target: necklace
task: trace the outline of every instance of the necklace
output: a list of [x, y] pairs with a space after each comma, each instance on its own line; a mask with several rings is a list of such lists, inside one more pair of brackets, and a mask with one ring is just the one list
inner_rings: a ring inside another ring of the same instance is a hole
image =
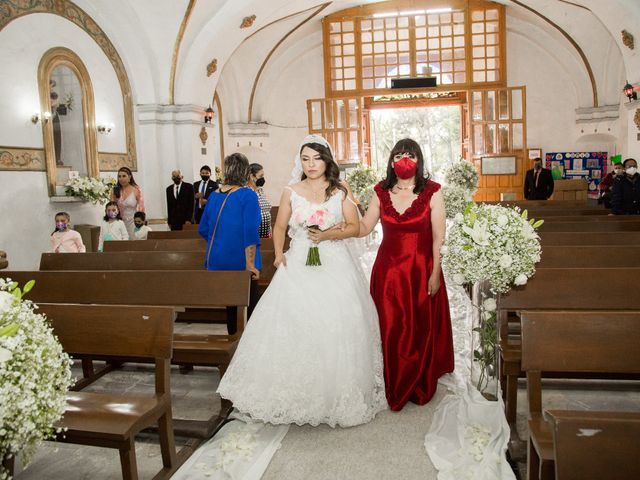
[[397, 184], [394, 186], [400, 190], [409, 190], [415, 188], [415, 184], [410, 185], [408, 186], [404, 186], [404, 187]]

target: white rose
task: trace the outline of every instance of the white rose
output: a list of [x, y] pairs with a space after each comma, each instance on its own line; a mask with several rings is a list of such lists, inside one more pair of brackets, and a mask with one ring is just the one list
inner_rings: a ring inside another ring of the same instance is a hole
[[454, 218], [454, 221], [457, 223], [461, 223], [464, 221], [464, 217], [462, 213], [457, 213]]
[[528, 280], [527, 276], [524, 274], [519, 274], [514, 280], [514, 284], [518, 286], [521, 286], [526, 284]]
[[446, 255], [448, 252], [448, 247], [445, 245], [443, 245], [440, 249], [441, 256], [442, 255]]
[[499, 260], [499, 264], [501, 268], [508, 268], [512, 265], [513, 261], [511, 256], [507, 254], [505, 254], [501, 256]]
[[10, 360], [12, 357], [12, 352], [2, 347], [0, 347], [0, 364]]
[[7, 292], [3, 291], [0, 291], [0, 313], [7, 311], [13, 306], [15, 299], [15, 297]]
[[453, 275], [453, 282], [458, 285], [461, 285], [465, 283], [465, 278], [463, 274], [458, 273]]
[[483, 303], [483, 307], [486, 311], [491, 312], [495, 311], [497, 307], [496, 299], [492, 298], [486, 298]]
[[487, 321], [491, 320], [492, 316], [492, 312], [485, 311], [482, 315], [483, 319], [483, 320]]
[[502, 214], [498, 216], [497, 220], [497, 224], [502, 228], [504, 228], [508, 223], [508, 218], [506, 215]]

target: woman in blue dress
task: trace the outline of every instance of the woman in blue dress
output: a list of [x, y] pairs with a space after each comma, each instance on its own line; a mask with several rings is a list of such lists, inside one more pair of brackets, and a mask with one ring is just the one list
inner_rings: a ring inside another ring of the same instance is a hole
[[[252, 277], [248, 315], [250, 316], [258, 300], [257, 280], [259, 279], [261, 264], [259, 229], [261, 221], [261, 213], [258, 197], [254, 190], [247, 187], [250, 172], [248, 159], [242, 153], [234, 153], [224, 159], [224, 185], [210, 195], [199, 226], [199, 233], [207, 242], [205, 265], [208, 270], [247, 270], [252, 273]], [[227, 327], [230, 335], [236, 333], [236, 307], [227, 307]]]

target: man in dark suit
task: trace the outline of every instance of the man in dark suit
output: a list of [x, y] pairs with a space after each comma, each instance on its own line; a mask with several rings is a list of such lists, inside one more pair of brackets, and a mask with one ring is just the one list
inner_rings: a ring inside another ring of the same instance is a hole
[[191, 223], [193, 218], [194, 198], [194, 192], [193, 185], [182, 181], [183, 178], [180, 170], [174, 170], [172, 173], [173, 184], [167, 187], [166, 192], [168, 219], [168, 223], [171, 230], [182, 230], [185, 223]]
[[524, 191], [524, 195], [526, 200], [547, 200], [552, 195], [554, 188], [554, 181], [550, 170], [542, 167], [542, 158], [534, 158], [534, 168], [526, 172]]
[[201, 180], [194, 183], [195, 200], [194, 213], [194, 219], [193, 223], [199, 224], [209, 197], [211, 193], [217, 190], [219, 186], [215, 180], [211, 180], [211, 168], [205, 164], [200, 170], [200, 174]]

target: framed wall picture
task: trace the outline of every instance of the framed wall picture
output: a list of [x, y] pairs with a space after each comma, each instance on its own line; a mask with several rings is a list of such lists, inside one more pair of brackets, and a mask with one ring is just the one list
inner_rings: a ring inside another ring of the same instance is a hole
[[481, 175], [514, 175], [517, 173], [516, 162], [516, 156], [487, 156], [481, 158]]
[[542, 158], [542, 150], [539, 148], [535, 148], [531, 149], [532, 148], [528, 149], [528, 156], [529, 160], [532, 160], [536, 158]]

